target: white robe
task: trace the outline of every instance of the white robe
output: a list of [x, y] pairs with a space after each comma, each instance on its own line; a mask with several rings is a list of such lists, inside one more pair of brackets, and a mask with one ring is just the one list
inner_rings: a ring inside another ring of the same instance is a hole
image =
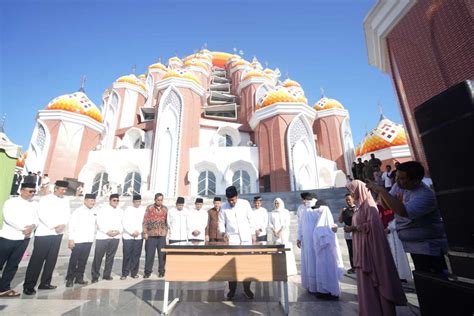
[[184, 208], [180, 211], [174, 207], [169, 209], [167, 215], [167, 221], [169, 229], [168, 234], [169, 240], [187, 241], [188, 237], [188, 218], [190, 211], [186, 208]]
[[317, 258], [315, 254], [315, 250], [313, 246], [313, 235], [315, 226], [319, 217], [319, 216], [316, 210], [309, 207], [299, 207], [298, 238], [301, 242], [301, 279], [302, 287], [313, 293], [317, 292], [316, 271], [316, 262]]
[[[188, 217], [187, 227], [188, 233], [188, 240], [194, 239], [205, 241], [205, 232], [208, 221], [208, 212], [202, 208], [199, 210], [194, 209], [189, 212]], [[199, 231], [199, 235], [195, 236], [192, 234], [195, 230]]]
[[271, 212], [270, 217], [270, 227], [276, 231], [282, 229], [281, 234], [281, 238], [276, 239], [276, 242], [284, 244], [286, 248], [289, 248], [290, 250], [286, 252], [286, 257], [287, 275], [297, 275], [297, 270], [294, 253], [293, 252], [293, 246], [290, 240], [289, 240], [291, 219], [289, 211], [286, 209], [282, 209], [278, 210], [276, 209]]
[[390, 232], [387, 236], [388, 241], [391, 251], [400, 279], [408, 280], [412, 278], [411, 271], [409, 265], [408, 259], [401, 242], [398, 236], [396, 229], [396, 220], [394, 219], [389, 223], [387, 227], [390, 231]]
[[316, 276], [317, 292], [324, 293], [329, 293], [335, 296], [340, 296], [340, 290], [339, 281], [344, 273], [344, 269], [341, 252], [338, 243], [336, 234], [331, 230], [334, 223], [333, 217], [329, 208], [323, 205], [316, 209], [318, 216], [316, 227], [314, 228], [313, 239], [313, 244], [314, 250], [317, 260], [315, 260], [316, 264]]

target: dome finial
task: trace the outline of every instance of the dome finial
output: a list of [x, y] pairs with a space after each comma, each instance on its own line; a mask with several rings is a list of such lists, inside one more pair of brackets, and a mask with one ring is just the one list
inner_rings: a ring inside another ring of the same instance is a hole
[[323, 86], [320, 86], [321, 98], [327, 97], [325, 95], [325, 92]]
[[85, 88], [86, 77], [87, 76], [83, 75], [81, 76], [81, 80], [79, 92], [83, 92], [84, 94], [85, 90], [84, 88]]
[[136, 71], [137, 67], [135, 63], [133, 66], [132, 64], [132, 74], [135, 75], [136, 73]]
[[4, 113], [3, 116], [0, 121], [0, 133], [5, 133], [4, 127], [6, 118], [6, 113]]
[[379, 121], [380, 121], [384, 119], [386, 119], [386, 118], [383, 112], [383, 108], [381, 103], [379, 99], [378, 101], [378, 104], [377, 105], [380, 113], [380, 117]]

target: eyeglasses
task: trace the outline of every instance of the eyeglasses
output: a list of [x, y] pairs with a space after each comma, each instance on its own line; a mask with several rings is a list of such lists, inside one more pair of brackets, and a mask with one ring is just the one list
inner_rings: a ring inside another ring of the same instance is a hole
[[31, 193], [36, 193], [36, 190], [25, 190], [26, 192]]

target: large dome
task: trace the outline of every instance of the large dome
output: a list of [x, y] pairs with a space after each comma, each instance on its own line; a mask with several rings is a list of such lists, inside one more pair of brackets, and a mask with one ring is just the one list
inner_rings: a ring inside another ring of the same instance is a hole
[[175, 70], [171, 70], [164, 74], [162, 78], [163, 80], [169, 78], [173, 77], [185, 79], [193, 81], [199, 85], [201, 85], [201, 83], [200, 81], [194, 74], [189, 71], [182, 69], [173, 69]]
[[400, 124], [395, 123], [388, 119], [382, 116], [376, 128], [375, 128], [367, 134], [361, 143], [357, 146], [356, 151], [356, 155], [360, 156], [383, 149], [403, 145], [407, 145], [407, 139], [404, 127]]
[[55, 98], [47, 105], [46, 110], [63, 110], [87, 116], [101, 123], [104, 121], [100, 112], [94, 103], [82, 92], [75, 92], [75, 93], [63, 95]]
[[277, 103], [303, 103], [307, 104], [307, 100], [304, 95], [304, 94], [297, 90], [286, 88], [281, 86], [277, 88], [266, 93], [261, 100], [261, 102], [256, 107], [261, 108]]

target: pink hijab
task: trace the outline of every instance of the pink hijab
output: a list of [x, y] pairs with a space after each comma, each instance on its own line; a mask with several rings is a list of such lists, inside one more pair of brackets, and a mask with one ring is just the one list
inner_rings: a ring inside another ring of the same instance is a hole
[[403, 291], [399, 277], [394, 262], [378, 211], [376, 203], [364, 182], [357, 180], [347, 183], [347, 188], [353, 196], [358, 207], [353, 217], [353, 226], [357, 226], [357, 231], [353, 232], [354, 266], [360, 269], [371, 276], [373, 287], [378, 287], [381, 294], [388, 300], [392, 302], [396, 305], [406, 305], [407, 300]]

